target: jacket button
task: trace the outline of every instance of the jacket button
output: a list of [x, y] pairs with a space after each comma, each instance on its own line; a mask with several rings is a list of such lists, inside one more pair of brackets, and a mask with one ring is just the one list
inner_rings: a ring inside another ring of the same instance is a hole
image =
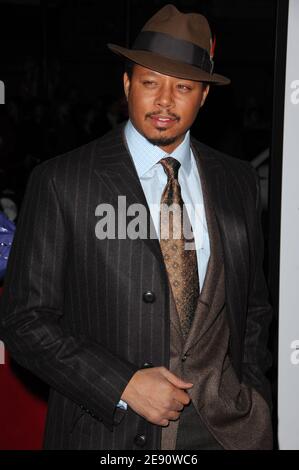
[[143, 298], [144, 302], [149, 303], [153, 303], [155, 300], [155, 296], [154, 292], [150, 291], [146, 291], [148, 292], [143, 293]]
[[146, 443], [146, 436], [143, 434], [139, 435], [136, 435], [134, 439], [134, 443], [139, 447], [143, 447]]
[[181, 359], [182, 362], [186, 361], [188, 355], [186, 354], [184, 354]]

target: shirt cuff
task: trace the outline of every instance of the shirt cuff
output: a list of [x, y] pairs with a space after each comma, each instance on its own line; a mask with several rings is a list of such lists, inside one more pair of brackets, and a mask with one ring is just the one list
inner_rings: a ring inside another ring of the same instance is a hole
[[120, 400], [117, 405], [117, 407], [123, 409], [123, 410], [127, 410], [127, 403], [122, 400]]

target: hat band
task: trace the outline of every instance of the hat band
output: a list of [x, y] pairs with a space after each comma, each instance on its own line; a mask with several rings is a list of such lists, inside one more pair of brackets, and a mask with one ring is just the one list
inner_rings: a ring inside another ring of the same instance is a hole
[[206, 72], [212, 73], [213, 67], [213, 62], [206, 50], [188, 41], [181, 40], [164, 33], [148, 31], [142, 31], [137, 37], [133, 46], [133, 50], [143, 50], [148, 51], [162, 55], [170, 59], [178, 60], [181, 62], [198, 67]]

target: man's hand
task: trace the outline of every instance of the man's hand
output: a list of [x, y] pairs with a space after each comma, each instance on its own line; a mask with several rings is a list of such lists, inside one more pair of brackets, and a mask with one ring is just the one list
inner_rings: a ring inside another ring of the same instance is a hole
[[124, 391], [121, 397], [134, 411], [150, 422], [157, 425], [167, 426], [170, 420], [174, 420], [178, 419], [183, 408], [191, 401], [185, 389], [191, 388], [193, 384], [182, 380], [168, 370], [164, 367], [154, 367], [152, 368], [138, 370], [132, 377]]

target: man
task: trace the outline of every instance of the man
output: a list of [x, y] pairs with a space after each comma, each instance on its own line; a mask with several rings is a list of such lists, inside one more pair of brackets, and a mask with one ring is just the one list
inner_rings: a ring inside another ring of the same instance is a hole
[[[131, 50], [112, 45], [108, 46], [134, 64], [123, 76], [130, 118], [126, 125], [79, 149], [41, 164], [33, 171], [26, 194], [11, 255], [1, 318], [1, 334], [15, 358], [51, 385], [45, 447], [51, 449], [270, 449], [272, 445], [269, 390], [264, 373], [271, 363], [266, 347], [270, 310], [262, 269], [262, 238], [259, 217], [259, 195], [256, 177], [248, 164], [223, 155], [190, 138], [189, 129], [208, 94], [210, 84], [227, 84], [229, 80], [213, 72], [211, 33], [206, 19], [199, 14], [182, 14], [173, 5], [166, 5], [147, 22]], [[166, 207], [183, 208], [184, 226], [175, 211], [169, 214], [168, 237], [164, 236]], [[179, 224], [181, 228], [189, 227], [189, 235], [174, 236]], [[142, 216], [135, 221], [136, 207]]]

